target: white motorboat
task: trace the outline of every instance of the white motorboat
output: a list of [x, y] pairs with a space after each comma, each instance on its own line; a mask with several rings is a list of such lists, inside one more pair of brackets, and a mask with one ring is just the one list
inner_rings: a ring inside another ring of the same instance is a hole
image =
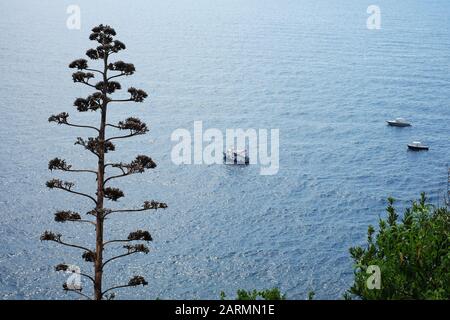
[[407, 127], [412, 125], [404, 119], [402, 118], [397, 118], [394, 120], [388, 120], [386, 121], [388, 125], [392, 126], [401, 127]]
[[411, 142], [413, 143], [408, 144], [408, 148], [411, 150], [416, 151], [429, 150], [429, 147], [426, 145], [425, 145], [418, 141]]
[[228, 149], [227, 151], [223, 153], [223, 158], [225, 163], [234, 164], [243, 164], [248, 165], [249, 163], [249, 158], [248, 151], [246, 150]]

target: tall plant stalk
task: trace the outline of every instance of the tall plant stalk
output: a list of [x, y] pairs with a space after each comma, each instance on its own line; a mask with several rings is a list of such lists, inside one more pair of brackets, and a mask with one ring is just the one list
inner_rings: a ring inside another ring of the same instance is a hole
[[[139, 155], [132, 161], [128, 163], [106, 163], [106, 154], [115, 150], [114, 140], [129, 138], [148, 133], [148, 126], [138, 118], [130, 117], [116, 124], [107, 123], [108, 107], [111, 104], [129, 102], [143, 102], [147, 95], [145, 91], [132, 87], [128, 89], [129, 97], [122, 99], [113, 98], [113, 94], [121, 88], [121, 84], [114, 79], [134, 74], [135, 68], [133, 64], [120, 61], [110, 62], [111, 58], [120, 51], [125, 50], [125, 46], [121, 41], [114, 39], [116, 33], [114, 29], [106, 25], [100, 25], [93, 28], [89, 39], [98, 43], [98, 47], [87, 50], [86, 55], [92, 60], [102, 61], [100, 69], [89, 68], [87, 59], [79, 59], [72, 62], [69, 67], [78, 70], [72, 74], [73, 82], [83, 84], [92, 88], [96, 91], [86, 98], [77, 98], [73, 104], [79, 112], [100, 111], [100, 122], [98, 127], [87, 125], [76, 124], [69, 121], [69, 114], [65, 112], [49, 117], [49, 122], [75, 127], [93, 130], [98, 135], [85, 139], [79, 136], [74, 144], [80, 145], [97, 157], [96, 169], [75, 169], [63, 159], [58, 158], [52, 159], [49, 163], [49, 169], [77, 173], [90, 173], [96, 175], [96, 196], [74, 190], [75, 183], [56, 179], [49, 180], [46, 184], [48, 188], [62, 190], [85, 198], [94, 204], [93, 208], [84, 219], [78, 212], [70, 211], [59, 211], [55, 213], [55, 222], [66, 222], [89, 223], [95, 227], [95, 249], [89, 248], [64, 241], [61, 234], [46, 231], [41, 235], [41, 240], [55, 242], [65, 246], [82, 250], [82, 258], [86, 261], [93, 263], [93, 275], [79, 272], [79, 275], [92, 282], [93, 292], [92, 296], [84, 293], [81, 286], [67, 283], [63, 285], [64, 290], [77, 293], [86, 298], [98, 300], [113, 297], [112, 291], [119, 288], [147, 285], [147, 281], [141, 276], [135, 276], [126, 283], [121, 285], [117, 285], [104, 289], [103, 282], [103, 275], [106, 265], [114, 260], [138, 253], [149, 253], [149, 248], [141, 242], [153, 241], [149, 231], [138, 230], [130, 233], [127, 238], [119, 239], [104, 240], [105, 219], [112, 214], [139, 212], [168, 207], [165, 203], [154, 201], [145, 201], [142, 207], [134, 209], [113, 209], [105, 206], [105, 199], [114, 202], [125, 196], [122, 190], [108, 185], [113, 180], [155, 168], [156, 164], [149, 156]], [[104, 259], [105, 246], [111, 245], [121, 243], [125, 252]], [[126, 134], [106, 137], [106, 128], [126, 132]], [[63, 263], [54, 267], [58, 271], [72, 271], [70, 265]], [[107, 168], [118, 172], [107, 176]], [[97, 76], [100, 80], [95, 84], [91, 83]]]

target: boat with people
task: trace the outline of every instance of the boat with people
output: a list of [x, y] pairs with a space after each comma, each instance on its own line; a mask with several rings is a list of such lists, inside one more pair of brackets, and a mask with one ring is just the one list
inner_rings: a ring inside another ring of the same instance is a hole
[[411, 126], [411, 124], [403, 118], [397, 118], [394, 120], [388, 120], [386, 121], [389, 126], [402, 127], [406, 127]]
[[418, 141], [415, 141], [407, 145], [410, 150], [416, 151], [429, 150], [429, 146], [425, 145]]
[[241, 150], [235, 149], [229, 149], [225, 152], [223, 152], [223, 158], [225, 163], [234, 164], [239, 164], [248, 165], [250, 161], [249, 162], [249, 158], [248, 151], [245, 149]]

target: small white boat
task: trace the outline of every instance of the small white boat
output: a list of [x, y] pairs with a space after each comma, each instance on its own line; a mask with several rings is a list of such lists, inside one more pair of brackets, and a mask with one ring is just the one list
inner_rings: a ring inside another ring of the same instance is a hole
[[245, 150], [228, 149], [227, 151], [223, 153], [223, 158], [225, 163], [234, 164], [243, 164], [248, 165], [249, 163], [249, 159], [248, 152], [249, 151]]
[[415, 141], [407, 145], [409, 149], [414, 151], [429, 150], [429, 147], [426, 145], [425, 145], [418, 141]]
[[394, 120], [388, 120], [386, 121], [388, 125], [392, 126], [401, 127], [407, 127], [412, 125], [404, 119], [402, 118], [397, 118]]

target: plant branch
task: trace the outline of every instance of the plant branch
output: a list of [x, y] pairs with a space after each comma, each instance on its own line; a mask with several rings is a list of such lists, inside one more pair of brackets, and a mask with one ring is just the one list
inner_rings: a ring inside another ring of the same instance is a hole
[[[125, 172], [122, 174], [109, 177], [108, 178], [104, 180], [103, 185], [106, 185], [107, 182], [113, 179], [127, 176], [131, 174], [132, 173], [125, 173]], [[124, 171], [123, 168], [122, 171]]]
[[150, 210], [152, 209], [148, 209], [142, 208], [140, 209], [125, 209], [111, 210], [106, 214], [105, 215], [105, 216], [111, 213], [116, 213], [133, 212], [140, 212]]
[[110, 140], [120, 139], [127, 138], [135, 136], [142, 134], [143, 133], [137, 132], [133, 132], [135, 133], [131, 133], [127, 135], [121, 136], [116, 136], [108, 139], [105, 141], [112, 141]]
[[115, 128], [120, 129], [122, 128], [116, 125], [111, 124], [107, 123], [109, 124], [106, 124], [106, 126], [109, 126]]
[[112, 163], [107, 163], [109, 164], [105, 164], [105, 168], [109, 166], [112, 166], [117, 168], [121, 170], [124, 175], [127, 173], [125, 171], [122, 167], [118, 166], [113, 166], [116, 164]]
[[81, 128], [87, 128], [95, 130], [99, 133], [99, 129], [95, 127], [86, 125], [81, 125], [68, 122], [69, 114], [65, 112], [61, 112], [63, 113], [58, 113], [60, 114], [50, 116], [48, 119], [49, 122], [54, 122], [60, 125], [64, 124], [64, 125]]
[[54, 188], [58, 189], [71, 193], [86, 197], [90, 199], [96, 204], [97, 204], [97, 201], [91, 196], [87, 194], [71, 190], [67, 188], [61, 186], [55, 186]]
[[111, 240], [107, 241], [104, 243], [103, 244], [104, 246], [111, 243], [117, 243], [130, 242], [135, 240], [131, 240], [125, 239], [127, 240], [123, 239], [125, 240]]
[[152, 200], [153, 201], [145, 201], [143, 206], [141, 207], [143, 208], [135, 209], [125, 209], [109, 210], [105, 215], [105, 217], [110, 214], [113, 213], [135, 212], [140, 212], [150, 210], [164, 209], [167, 208], [167, 204], [161, 202], [157, 202]]
[[89, 71], [97, 72], [103, 75], [103, 72], [99, 70], [95, 69], [85, 68], [87, 69], [83, 69]]
[[95, 127], [86, 125], [80, 125], [74, 124], [67, 122], [64, 122], [60, 124], [63, 124], [74, 127], [83, 128], [87, 128], [95, 130], [98, 132], [99, 132], [99, 129]]
[[97, 175], [97, 171], [93, 170], [85, 169], [70, 169], [66, 170], [61, 170], [63, 171], [72, 172], [79, 173], [84, 172], [89, 173], [93, 173]]
[[136, 285], [132, 285], [128, 284], [126, 285], [121, 285], [112, 287], [102, 292], [102, 296], [108, 292], [115, 289], [123, 288], [128, 287], [132, 287]]
[[129, 99], [117, 99], [115, 100], [109, 100], [109, 102], [130, 102], [135, 100]]
[[128, 252], [111, 258], [105, 261], [102, 265], [102, 270], [106, 264], [114, 260], [124, 257], [137, 253], [139, 252], [137, 251], [130, 251], [132, 252]]
[[51, 160], [50, 159], [48, 167], [50, 171], [57, 170], [68, 172], [78, 172], [76, 173], [84, 172], [93, 173], [97, 176], [97, 171], [89, 169], [72, 169], [72, 165], [67, 164], [65, 160], [59, 158], [55, 158]]
[[97, 89], [96, 86], [91, 84], [86, 81], [80, 81], [77, 83], [81, 83], [86, 85], [95, 89]]
[[107, 79], [108, 81], [114, 78], [115, 78], [127, 75], [128, 74], [122, 73], [115, 75], [110, 77]]
[[78, 245], [67, 243], [59, 239], [54, 239], [56, 240], [49, 240], [55, 242], [62, 245], [75, 248], [80, 249], [84, 251], [92, 252], [93, 254], [93, 251], [85, 247]]
[[93, 225], [96, 226], [96, 223], [92, 221], [88, 220], [83, 220], [84, 219], [80, 220], [66, 220], [72, 222], [88, 223]]
[[72, 289], [65, 289], [65, 291], [72, 292], [74, 292], [84, 297], [89, 300], [92, 300], [92, 298], [83, 293], [78, 290]]
[[79, 273], [80, 275], [85, 277], [92, 281], [94, 284], [95, 282], [95, 281], [93, 277], [89, 275], [83, 273]]

